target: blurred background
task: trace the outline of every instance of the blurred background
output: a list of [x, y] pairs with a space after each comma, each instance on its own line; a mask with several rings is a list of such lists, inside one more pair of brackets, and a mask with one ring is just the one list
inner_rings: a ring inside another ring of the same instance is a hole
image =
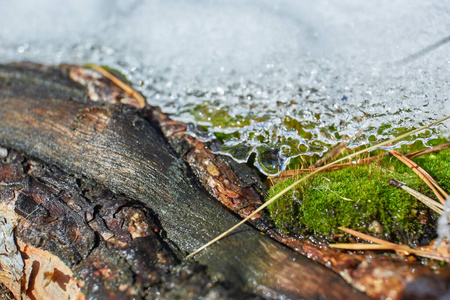
[[[344, 141], [355, 147], [392, 137], [450, 114], [450, 43], [444, 43], [446, 37], [450, 36], [450, 1], [389, 0], [371, 1], [279, 1], [275, 0], [221, 1], [192, 0], [138, 1], [84, 0], [64, 2], [54, 0], [32, 1], [0, 1], [0, 62], [30, 61], [48, 64], [68, 63], [75, 64], [94, 63], [107, 65], [122, 72], [146, 98], [150, 105], [158, 106], [175, 119], [201, 126], [204, 133], [192, 126], [190, 133], [204, 139], [220, 138], [224, 144], [218, 151], [229, 155], [240, 161], [247, 161], [252, 154], [256, 165], [264, 174], [274, 175], [283, 170], [292, 157], [325, 153], [333, 144]], [[405, 142], [421, 139], [425, 143], [447, 127], [442, 125], [417, 135]], [[408, 61], [398, 62], [439, 41], [443, 44], [432, 51]]]

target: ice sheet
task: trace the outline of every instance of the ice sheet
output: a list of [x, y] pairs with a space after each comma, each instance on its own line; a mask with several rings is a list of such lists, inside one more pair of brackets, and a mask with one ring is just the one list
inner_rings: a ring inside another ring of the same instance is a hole
[[[87, 62], [106, 64], [123, 72], [147, 98], [150, 104], [160, 106], [164, 112], [172, 114], [173, 118], [204, 126], [211, 134], [200, 134], [209, 138], [219, 135], [225, 138], [223, 148], [218, 150], [244, 162], [253, 152], [257, 155], [255, 164], [266, 174], [273, 175], [283, 170], [290, 158], [302, 154], [321, 154], [334, 144], [345, 140], [352, 147], [388, 138], [449, 114], [450, 42], [412, 61], [400, 65], [394, 63], [450, 35], [450, 6], [448, 1], [391, 1], [313, 1], [244, 1], [89, 1], [85, 0], [62, 3], [56, 0], [30, 1], [0, 1], [0, 62], [29, 60], [50, 64], [65, 62], [79, 64]], [[436, 135], [437, 129], [415, 136], [409, 140], [421, 139], [425, 142]]]

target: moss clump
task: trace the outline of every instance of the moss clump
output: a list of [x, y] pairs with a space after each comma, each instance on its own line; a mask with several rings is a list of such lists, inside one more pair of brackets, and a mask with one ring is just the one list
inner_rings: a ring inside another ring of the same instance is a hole
[[[394, 158], [390, 157], [373, 164], [350, 167], [340, 170], [316, 174], [279, 199], [268, 208], [276, 225], [285, 231], [295, 234], [315, 234], [329, 238], [333, 232], [337, 232], [339, 225], [374, 235], [371, 225], [375, 221], [382, 225], [382, 233], [378, 232], [378, 236], [394, 241], [411, 244], [425, 230], [421, 221], [418, 216], [426, 211], [429, 221], [428, 226], [434, 226], [436, 214], [429, 212], [424, 205], [404, 191], [391, 186], [386, 182], [392, 178], [402, 182], [409, 186], [435, 199], [431, 191], [416, 174]], [[448, 191], [450, 187], [450, 150], [445, 150], [438, 153], [428, 155], [414, 160], [434, 178], [440, 184], [443, 189]], [[273, 196], [284, 188], [293, 183], [294, 179], [290, 179], [274, 186], [269, 193], [269, 197]]]

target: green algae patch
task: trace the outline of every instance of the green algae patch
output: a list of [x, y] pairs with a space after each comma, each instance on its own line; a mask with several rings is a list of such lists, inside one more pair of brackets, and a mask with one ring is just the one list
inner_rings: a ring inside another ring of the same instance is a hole
[[196, 121], [205, 122], [210, 122], [213, 126], [223, 128], [234, 127], [238, 128], [242, 127], [247, 126], [251, 123], [250, 118], [246, 118], [242, 116], [236, 116], [232, 117], [227, 111], [226, 109], [215, 108], [207, 105], [198, 105], [193, 108], [190, 113], [194, 115]]
[[[388, 180], [393, 179], [403, 182], [408, 186], [435, 199], [434, 195], [418, 176], [396, 159], [391, 157], [387, 157], [372, 164], [349, 167], [341, 170], [320, 173], [307, 180], [268, 207], [271, 216], [277, 226], [286, 232], [293, 234], [313, 234], [333, 240], [334, 233], [340, 233], [337, 228], [341, 226], [349, 228], [397, 242], [412, 244], [420, 243], [421, 236], [426, 232], [433, 232], [437, 216], [424, 205], [404, 191], [389, 185]], [[450, 188], [450, 150], [444, 150], [439, 152], [414, 159], [414, 161], [429, 173], [447, 192]], [[274, 186], [269, 192], [270, 198], [294, 182], [295, 179], [289, 179]]]

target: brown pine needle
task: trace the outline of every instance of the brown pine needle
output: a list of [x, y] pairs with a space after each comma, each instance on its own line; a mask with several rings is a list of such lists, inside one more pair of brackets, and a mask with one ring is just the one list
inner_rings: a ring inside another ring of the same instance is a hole
[[329, 244], [329, 246], [336, 249], [351, 250], [357, 251], [370, 250], [393, 250], [393, 247], [389, 245], [370, 244], [362, 243], [337, 243], [333, 244]]
[[[331, 161], [335, 159], [340, 155], [344, 152], [343, 151], [347, 149], [348, 142], [342, 142], [336, 146], [330, 151], [326, 154], [313, 165], [314, 168], [317, 168], [323, 165], [326, 161], [331, 160]], [[360, 135], [363, 131], [363, 129], [358, 130], [358, 131], [353, 138], [356, 138], [360, 136]], [[345, 139], [349, 139], [349, 137], [345, 135], [342, 137]]]
[[406, 155], [407, 157], [411, 159], [427, 154], [429, 154], [441, 151], [442, 150], [450, 148], [450, 143], [446, 143], [444, 144], [438, 145], [431, 148], [423, 149]]
[[411, 160], [397, 151], [395, 150], [388, 151], [406, 165], [422, 179], [433, 191], [442, 204], [445, 204], [445, 199], [448, 198], [448, 195], [436, 182], [427, 172]]
[[450, 118], [450, 116], [441, 119], [404, 134], [392, 139], [378, 144], [362, 150], [358, 151], [343, 158], [337, 160], [319, 168], [303, 177], [297, 180], [289, 186], [264, 203], [252, 213], [244, 219], [237, 224], [202, 246], [187, 256], [186, 259], [191, 257], [218, 241], [249, 220], [255, 215], [289, 191], [300, 183], [304, 181], [312, 176], [317, 173], [329, 167], [329, 166], [337, 164], [343, 161], [359, 155], [363, 153], [371, 151], [375, 149], [389, 144], [396, 141], [404, 138], [442, 122]]
[[351, 229], [343, 227], [339, 227], [337, 228], [349, 234], [357, 237], [367, 241], [371, 242], [375, 244], [386, 246], [395, 247], [399, 246], [399, 245], [374, 237], [368, 235]]
[[339, 249], [352, 250], [392, 250], [404, 255], [408, 255], [412, 254], [423, 257], [450, 262], [450, 255], [449, 255], [446, 247], [441, 247], [437, 251], [430, 247], [422, 247], [418, 249], [414, 248], [404, 245], [398, 245], [394, 243], [389, 242], [367, 235], [357, 231], [342, 227], [339, 227], [339, 229], [347, 233], [362, 239], [374, 243], [370, 244], [354, 243], [348, 244], [342, 243], [332, 244], [328, 245], [333, 248]]
[[402, 188], [420, 201], [426, 205], [431, 209], [440, 215], [444, 214], [443, 213], [444, 205], [436, 201], [417, 191], [407, 186], [403, 186]]
[[440, 203], [415, 190], [396, 180], [392, 179], [391, 179], [387, 182], [391, 185], [404, 190], [420, 201], [426, 205], [431, 209], [440, 215], [444, 214], [443, 213], [444, 207], [445, 206]]
[[[383, 157], [388, 156], [388, 152], [384, 153], [376, 156], [360, 159], [354, 162], [345, 163], [331, 166], [325, 170], [327, 171], [336, 170], [345, 168], [351, 166], [359, 165], [364, 164], [368, 164], [380, 159]], [[450, 143], [446, 143], [444, 144], [435, 146], [431, 148], [421, 150], [411, 153], [404, 155], [411, 159], [424, 155], [433, 153], [450, 148]], [[305, 173], [308, 173], [313, 171], [317, 168], [311, 167], [312, 168], [287, 170], [282, 172], [277, 176], [273, 178], [284, 178], [291, 177]]]
[[142, 95], [140, 94], [127, 84], [125, 83], [114, 75], [102, 67], [94, 64], [89, 64], [88, 67], [95, 71], [99, 73], [110, 80], [119, 87], [129, 96], [134, 98], [138, 101], [139, 105], [138, 109], [139, 108], [144, 108], [146, 104], [146, 102]]
[[313, 166], [316, 168], [321, 166], [328, 160], [332, 160], [339, 156], [346, 148], [347, 144], [348, 143], [342, 142], [335, 147], [329, 152], [316, 162]]
[[[354, 166], [364, 164], [368, 164], [385, 156], [387, 156], [387, 154], [383, 154], [372, 157], [365, 158], [363, 159], [359, 159], [359, 160], [355, 162], [351, 162], [334, 165], [331, 165], [325, 169], [322, 169], [322, 171], [326, 171], [337, 170], [345, 168], [350, 166]], [[310, 172], [315, 171], [319, 168], [310, 167], [312, 168], [300, 169], [296, 169], [284, 171], [279, 174], [280, 175], [273, 177], [276, 178], [284, 178], [291, 177], [305, 173], [309, 173]]]

